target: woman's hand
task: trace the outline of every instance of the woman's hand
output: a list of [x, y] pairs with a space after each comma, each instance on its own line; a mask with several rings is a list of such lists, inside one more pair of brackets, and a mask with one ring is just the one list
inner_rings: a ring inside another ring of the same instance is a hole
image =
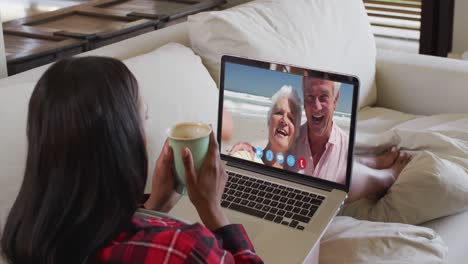
[[229, 223], [220, 205], [222, 196], [228, 177], [222, 165], [218, 149], [218, 145], [213, 132], [210, 134], [210, 143], [207, 155], [198, 173], [195, 170], [192, 155], [189, 149], [185, 148], [182, 152], [186, 175], [186, 183], [188, 195], [198, 212], [201, 219], [207, 228], [211, 230], [215, 230], [228, 224]]
[[147, 209], [159, 211], [164, 212], [168, 212], [177, 202], [180, 198], [180, 196], [175, 190], [176, 182], [174, 174], [174, 163], [172, 149], [169, 145], [167, 138], [156, 164], [153, 175], [152, 182], [152, 188], [150, 196], [144, 205]]

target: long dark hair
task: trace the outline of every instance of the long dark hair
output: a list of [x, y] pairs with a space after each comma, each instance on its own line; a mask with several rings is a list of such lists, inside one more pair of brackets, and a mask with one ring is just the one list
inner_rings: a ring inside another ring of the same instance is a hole
[[131, 225], [131, 219], [138, 206], [139, 199], [143, 193], [147, 175], [147, 157], [140, 108], [138, 86], [135, 78], [123, 63], [115, 59], [100, 57], [83, 57], [62, 60], [51, 66], [38, 81], [30, 99], [27, 124], [28, 152], [23, 182], [17, 198], [9, 214], [3, 233], [1, 244], [4, 256], [12, 263], [89, 263], [94, 262], [95, 255], [120, 232]]

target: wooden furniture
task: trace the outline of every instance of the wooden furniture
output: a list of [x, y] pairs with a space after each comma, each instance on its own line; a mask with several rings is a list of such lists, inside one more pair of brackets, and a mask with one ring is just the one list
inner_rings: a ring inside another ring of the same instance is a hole
[[151, 0], [99, 0], [92, 5], [96, 7], [105, 8], [111, 10], [128, 11], [132, 11], [126, 15], [142, 18], [153, 19], [158, 19], [164, 22], [168, 22], [179, 18], [203, 11], [211, 9], [226, 3], [226, 0]]
[[8, 72], [11, 75], [52, 62], [58, 59], [97, 48], [163, 27], [171, 22], [191, 14], [216, 7], [227, 2], [224, 0], [98, 0], [30, 17], [23, 18], [3, 23]]
[[34, 32], [25, 33], [7, 30], [4, 30], [5, 49], [7, 64], [8, 74], [11, 75], [36, 67], [49, 63], [61, 58], [74, 55], [85, 51], [86, 42], [87, 41], [56, 36], [51, 33], [45, 32], [40, 33]]

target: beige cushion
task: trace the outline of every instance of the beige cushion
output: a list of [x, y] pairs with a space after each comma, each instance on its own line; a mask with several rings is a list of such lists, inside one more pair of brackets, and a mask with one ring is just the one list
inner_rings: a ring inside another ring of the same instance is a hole
[[[146, 122], [147, 147], [149, 156], [149, 168], [151, 173], [166, 138], [166, 129], [177, 123], [188, 121], [199, 121], [213, 124], [215, 131], [217, 127], [218, 101], [218, 91], [215, 83], [202, 63], [200, 58], [190, 49], [180, 44], [171, 43], [148, 53], [125, 60], [124, 62], [137, 78], [143, 99], [148, 106], [149, 118]], [[145, 191], [150, 192], [150, 183]], [[148, 177], [149, 184], [152, 177]]]
[[434, 230], [439, 234], [450, 250], [449, 250], [446, 263], [453, 263], [453, 264], [466, 262], [467, 251], [466, 250], [466, 240], [468, 236], [468, 226], [465, 224], [468, 223], [468, 211], [454, 215], [449, 216], [440, 218], [423, 224], [422, 226], [430, 228]]
[[363, 4], [361, 0], [297, 0], [293, 2], [289, 0], [258, 0], [222, 11], [217, 11], [202, 13], [189, 17], [189, 34], [192, 46], [195, 52], [200, 55], [215, 80], [219, 79], [219, 71], [221, 55], [229, 54], [291, 64], [308, 67], [352, 74], [359, 77], [361, 85], [360, 98], [359, 102], [361, 107], [374, 104], [376, 100], [376, 91], [374, 83], [376, 50], [375, 43]]
[[350, 217], [336, 217], [333, 221], [321, 240], [320, 247], [320, 263], [325, 264], [346, 263], [350, 264], [355, 263], [419, 263], [423, 264], [432, 263], [443, 263], [446, 258], [448, 250], [446, 245], [439, 235], [429, 228], [419, 227], [411, 225], [394, 223], [383, 223], [357, 220]]

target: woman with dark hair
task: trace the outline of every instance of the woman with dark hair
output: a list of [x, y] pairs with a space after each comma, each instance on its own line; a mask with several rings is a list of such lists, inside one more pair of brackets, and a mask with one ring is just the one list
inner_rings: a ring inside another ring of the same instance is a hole
[[[261, 262], [241, 225], [229, 225], [220, 207], [220, 200], [227, 178], [220, 161], [217, 144], [212, 132], [208, 156], [198, 174], [194, 170], [191, 154], [187, 148], [183, 150], [186, 169], [188, 194], [206, 227], [199, 224], [190, 225], [167, 217], [151, 217], [138, 212], [147, 177], [148, 162], [143, 129], [144, 108], [135, 78], [123, 63], [115, 59], [99, 57], [84, 57], [63, 60], [52, 65], [39, 80], [30, 99], [27, 124], [28, 152], [23, 182], [17, 198], [9, 214], [1, 239], [1, 245], [4, 257], [12, 263], [176, 263]], [[172, 171], [173, 160], [171, 147], [166, 143], [155, 167], [151, 195], [143, 206], [148, 209], [168, 212], [178, 198]]]

